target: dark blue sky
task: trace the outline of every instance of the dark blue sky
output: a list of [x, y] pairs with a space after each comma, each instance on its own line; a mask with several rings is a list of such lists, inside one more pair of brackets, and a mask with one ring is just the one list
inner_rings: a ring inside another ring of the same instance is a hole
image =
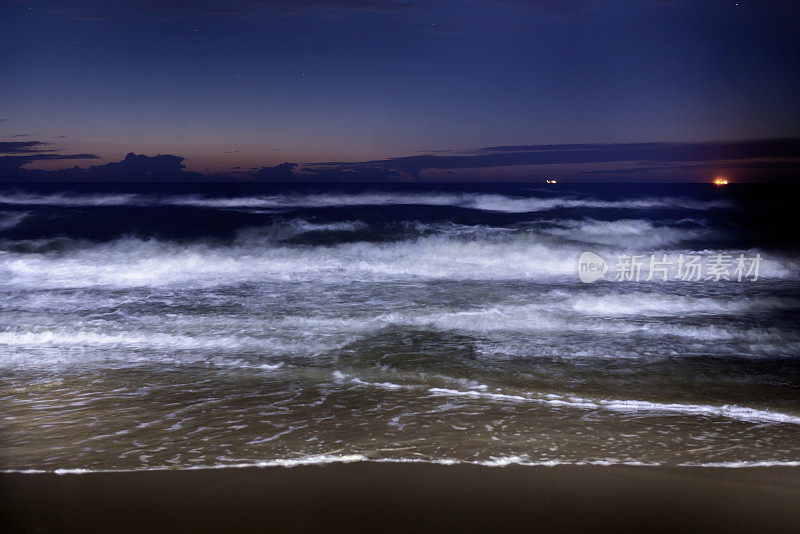
[[[562, 144], [619, 144], [662, 142], [694, 143], [797, 137], [800, 133], [800, 11], [793, 1], [509, 0], [419, 2], [396, 0], [243, 0], [231, 2], [130, 0], [109, 6], [103, 1], [13, 1], [0, 4], [0, 44], [2, 51], [0, 100], [0, 148], [7, 158], [27, 157], [25, 169], [52, 169], [122, 160], [126, 153], [182, 155], [187, 169], [202, 172], [242, 172], [287, 161], [299, 163], [296, 170], [322, 162], [373, 162], [422, 154], [472, 156], [485, 147]], [[656, 179], [699, 179], [718, 172], [740, 173], [743, 179], [758, 178], [753, 168], [784, 179], [795, 170], [799, 144], [791, 140], [767, 162], [737, 156], [723, 160], [680, 159], [684, 172], [675, 168], [674, 158], [561, 161], [502, 158], [521, 150], [493, 150], [492, 165], [477, 166], [454, 160], [400, 174], [407, 178], [521, 179], [555, 173], [585, 179], [613, 179], [650, 174]], [[775, 158], [786, 159], [787, 167], [775, 171]], [[9, 143], [39, 141], [24, 148]], [[652, 170], [668, 160], [667, 170]]]

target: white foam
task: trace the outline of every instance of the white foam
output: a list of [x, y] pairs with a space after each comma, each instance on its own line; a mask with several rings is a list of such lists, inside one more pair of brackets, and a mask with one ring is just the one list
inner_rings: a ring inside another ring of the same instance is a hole
[[268, 243], [289, 239], [310, 232], [353, 232], [367, 228], [366, 223], [357, 220], [330, 222], [332, 223], [316, 223], [301, 219], [289, 219], [265, 226], [259, 227], [250, 227], [237, 232], [236, 244], [240, 246], [256, 246], [259, 242]]
[[117, 365], [132, 366], [154, 364], [181, 365], [204, 365], [214, 367], [277, 371], [285, 365], [284, 358], [312, 357], [343, 346], [353, 340], [352, 334], [344, 333], [338, 336], [298, 335], [295, 331], [269, 337], [231, 333], [207, 336], [177, 332], [172, 333], [119, 330], [110, 334], [86, 328], [58, 327], [47, 330], [33, 331], [15, 330], [0, 332], [0, 347], [4, 348], [0, 364], [0, 368], [33, 367], [51, 368], [78, 364], [82, 365], [112, 362]]
[[549, 394], [545, 396], [521, 395], [512, 395], [470, 390], [464, 391], [445, 388], [429, 388], [428, 393], [435, 396], [450, 396], [480, 398], [496, 401], [527, 402], [550, 406], [572, 408], [584, 410], [605, 410], [617, 412], [645, 414], [667, 414], [714, 417], [759, 423], [768, 422], [800, 425], [800, 415], [795, 415], [734, 405], [725, 405], [721, 406], [677, 403], [663, 403], [637, 400], [591, 399], [572, 396]]
[[321, 454], [319, 455], [311, 455], [292, 458], [280, 458], [250, 462], [231, 463], [176, 467], [162, 466], [122, 469], [66, 468], [58, 468], [51, 470], [40, 469], [6, 470], [0, 471], [4, 473], [16, 473], [29, 474], [52, 473], [58, 475], [75, 475], [97, 473], [112, 473], [158, 471], [169, 471], [223, 469], [282, 467], [286, 468], [310, 465], [322, 465], [334, 463], [347, 463], [367, 461], [367, 457], [359, 454], [339, 455], [331, 455]]
[[781, 467], [800, 467], [800, 461], [775, 460], [773, 461], [736, 461], [722, 462], [682, 463], [678, 465], [681, 467], [694, 467], [717, 468], [736, 468]]
[[393, 390], [408, 389], [414, 386], [403, 385], [389, 382], [383, 382], [377, 383], [364, 381], [358, 378], [352, 378], [351, 382], [357, 385], [361, 385], [380, 388], [382, 389]]
[[[796, 415], [735, 405], [724, 405], [720, 406], [682, 403], [663, 403], [639, 400], [591, 399], [568, 395], [534, 393], [510, 394], [487, 391], [488, 387], [482, 386], [475, 390], [461, 390], [438, 387], [427, 388], [427, 393], [432, 396], [463, 397], [513, 403], [532, 403], [549, 406], [587, 410], [604, 410], [616, 412], [643, 414], [665, 414], [699, 416], [722, 418], [758, 423], [780, 423], [800, 425], [800, 415]], [[360, 385], [392, 390], [401, 389], [425, 389], [420, 385], [400, 385], [392, 383], [369, 382], [356, 378], [351, 378], [351, 382]], [[344, 379], [349, 376], [338, 371], [333, 374], [339, 379]]]
[[[637, 334], [652, 337], [674, 336], [703, 341], [721, 340], [726, 341], [774, 342], [783, 344], [785, 349], [800, 348], [800, 339], [788, 332], [775, 328], [743, 328], [738, 325], [720, 325], [696, 326], [683, 324], [677, 325], [648, 321], [643, 323], [639, 321], [630, 322], [623, 320], [584, 319], [559, 313], [553, 313], [555, 306], [538, 304], [526, 305], [503, 305], [487, 308], [448, 312], [418, 313], [390, 313], [377, 316], [374, 321], [380, 324], [424, 327], [444, 331], [457, 331], [477, 333], [500, 332], [552, 332], [556, 333], [573, 332], [592, 332], [600, 334]], [[679, 308], [670, 313], [664, 308], [659, 307], [661, 315], [683, 316], [683, 311]], [[705, 304], [709, 306], [705, 311], [716, 309], [716, 303], [701, 303], [693, 311], [700, 312]], [[647, 307], [637, 312], [635, 308], [628, 314], [616, 313], [620, 315], [647, 314]], [[736, 312], [720, 303], [720, 307], [731, 313]]]
[[588, 294], [580, 295], [569, 295], [562, 292], [561, 298], [571, 310], [589, 315], [608, 317], [640, 315], [655, 316], [720, 315], [735, 315], [750, 310], [778, 309], [782, 307], [797, 306], [799, 302], [795, 300], [747, 296], [741, 297], [713, 297], [691, 296], [625, 291], [624, 293], [597, 295]]
[[6, 192], [0, 194], [0, 204], [39, 206], [114, 206], [144, 204], [148, 203], [148, 197], [142, 195], [98, 193], [88, 194], [69, 194], [65, 193], [43, 194], [20, 192]]
[[0, 195], [0, 204], [65, 206], [164, 205], [187, 206], [228, 209], [233, 208], [268, 208], [402, 205], [453, 206], [488, 211], [512, 213], [522, 213], [574, 208], [611, 209], [632, 209], [673, 208], [697, 210], [705, 210], [729, 207], [728, 203], [720, 201], [698, 201], [690, 199], [669, 197], [620, 200], [616, 201], [567, 197], [519, 197], [496, 194], [470, 193], [402, 193], [383, 192], [348, 194], [302, 194], [260, 195], [245, 197], [210, 197], [198, 195], [182, 195], [164, 196], [133, 194], [40, 194], [20, 192], [7, 192]]
[[711, 235], [709, 231], [704, 228], [695, 228], [676, 227], [639, 219], [627, 219], [612, 221], [587, 220], [573, 220], [551, 221], [551, 226], [540, 229], [543, 233], [586, 243], [612, 246], [624, 250], [650, 250], [691, 240], [708, 239]]
[[[698, 298], [653, 294], [575, 296], [559, 291], [539, 295], [535, 303], [518, 305], [498, 304], [491, 307], [458, 309], [428, 305], [407, 311], [373, 314], [357, 309], [335, 315], [318, 313], [335, 305], [320, 296], [306, 314], [197, 314], [180, 302], [170, 306], [178, 312], [165, 315], [158, 310], [133, 314], [114, 314], [87, 321], [86, 315], [101, 307], [117, 308], [127, 300], [105, 302], [105, 293], [36, 293], [36, 298], [21, 297], [6, 301], [5, 306], [13, 318], [0, 328], [0, 347], [5, 347], [0, 366], [45, 366], [108, 361], [137, 365], [146, 363], [203, 364], [218, 366], [272, 369], [286, 360], [321, 355], [394, 326], [467, 334], [475, 340], [475, 349], [490, 358], [497, 354], [531, 358], [548, 355], [547, 347], [531, 343], [531, 336], [558, 336], [560, 358], [636, 358], [675, 353], [675, 343], [715, 344], [714, 353], [729, 351], [751, 355], [800, 353], [800, 338], [792, 332], [773, 327], [745, 327], [735, 322], [720, 321], [718, 325], [686, 324], [684, 317], [711, 313], [734, 316], [746, 310], [774, 309], [797, 304], [793, 300], [762, 298]], [[562, 340], [565, 335], [594, 333], [591, 351], [578, 340]], [[615, 340], [635, 335], [642, 346], [615, 344]], [[674, 325], [658, 317], [680, 317], [682, 321]]]
[[273, 344], [273, 349], [290, 351], [305, 345], [312, 354], [314, 349], [302, 343], [284, 343], [280, 338], [228, 335], [213, 336], [184, 335], [176, 333], [164, 333], [156, 332], [138, 333], [127, 331], [108, 334], [90, 330], [74, 330], [67, 328], [39, 331], [10, 331], [0, 332], [0, 345], [13, 346], [69, 346], [102, 347], [110, 346], [172, 350], [223, 349], [256, 349], [266, 352]]
[[[56, 252], [42, 253], [0, 252], [0, 287], [71, 288], [99, 286], [116, 287], [135, 287], [176, 285], [201, 287], [242, 282], [277, 281], [383, 281], [423, 279], [430, 280], [549, 280], [555, 277], [573, 281], [577, 279], [577, 260], [582, 248], [560, 243], [544, 243], [526, 234], [500, 239], [464, 239], [435, 235], [388, 243], [352, 242], [329, 246], [311, 246], [242, 241], [229, 246], [200, 243], [183, 244], [163, 241], [125, 238], [106, 243], [88, 245], [79, 243]], [[784, 258], [762, 254], [759, 275], [760, 279], [800, 277], [800, 262], [795, 258]], [[705, 251], [710, 256], [717, 251]], [[734, 255], [738, 251], [723, 251]]]
[[377, 458], [361, 454], [335, 455], [326, 455], [322, 454], [288, 458], [280, 458], [250, 462], [228, 463], [178, 467], [168, 466], [110, 469], [96, 468], [17, 469], [1, 469], [0, 473], [33, 474], [80, 475], [98, 473], [116, 473], [234, 469], [261, 468], [288, 468], [315, 465], [322, 466], [331, 464], [369, 462], [376, 463], [398, 463], [427, 464], [448, 466], [465, 465], [499, 468], [512, 466], [535, 467], [583, 466], [611, 467], [616, 466], [645, 467], [711, 468], [726, 469], [787, 467], [800, 467], [800, 461], [792, 460], [746, 460], [722, 462], [682, 462], [677, 464], [620, 459], [598, 459], [576, 460], [550, 459], [532, 459], [526, 455], [496, 456], [486, 460], [468, 460], [453, 458], [422, 458], [400, 457]]

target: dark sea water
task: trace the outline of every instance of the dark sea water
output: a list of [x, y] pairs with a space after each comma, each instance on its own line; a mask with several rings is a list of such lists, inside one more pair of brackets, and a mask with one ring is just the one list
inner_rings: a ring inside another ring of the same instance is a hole
[[[98, 470], [270, 465], [359, 460], [553, 464], [562, 463], [717, 465], [800, 464], [800, 247], [795, 186], [629, 185], [314, 185], [224, 184], [32, 185], [0, 186], [0, 470]], [[701, 279], [681, 279], [676, 264], [648, 279], [651, 255], [670, 260], [700, 256]], [[589, 251], [609, 262], [606, 276], [590, 284], [579, 280], [578, 258]], [[623, 255], [643, 258], [640, 280], [618, 280]], [[717, 257], [732, 262], [726, 276], [705, 276]], [[757, 272], [736, 272], [737, 260], [757, 257]]]

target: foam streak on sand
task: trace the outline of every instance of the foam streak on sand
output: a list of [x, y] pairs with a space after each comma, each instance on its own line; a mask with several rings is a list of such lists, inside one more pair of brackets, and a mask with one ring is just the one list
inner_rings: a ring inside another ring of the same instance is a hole
[[[453, 458], [427, 459], [423, 458], [373, 458], [360, 454], [346, 455], [314, 455], [305, 457], [283, 458], [231, 464], [215, 464], [187, 467], [180, 470], [187, 471], [230, 469], [270, 468], [280, 467], [287, 468], [303, 466], [339, 464], [346, 464], [358, 462], [368, 462], [390, 464], [399, 464], [466, 465], [493, 467], [523, 466], [532, 467], [581, 466], [598, 466], [661, 467], [660, 463], [619, 460], [587, 460], [583, 461], [533, 460], [526, 456], [495, 457], [489, 460], [472, 461]], [[129, 469], [103, 469], [65, 468], [50, 470], [38, 469], [0, 470], [1, 473], [73, 475], [85, 475], [99, 473], [122, 473], [175, 471], [174, 467], [148, 467]], [[682, 463], [679, 467], [720, 468], [729, 468], [733, 469], [775, 467], [800, 467], [800, 461], [747, 461], [699, 463]]]
[[786, 414], [738, 406], [717, 406], [671, 403], [663, 403], [635, 400], [593, 400], [584, 398], [551, 394], [539, 398], [530, 396], [512, 395], [479, 391], [462, 391], [443, 388], [430, 388], [428, 392], [434, 395], [453, 396], [463, 396], [475, 398], [483, 398], [496, 401], [529, 402], [551, 406], [575, 408], [586, 410], [596, 410], [600, 409], [635, 414], [672, 414], [727, 418], [750, 422], [767, 422], [793, 424], [800, 425], [800, 416]]
[[606, 410], [634, 414], [649, 415], [670, 414], [725, 418], [757, 423], [761, 422], [780, 423], [800, 425], [800, 415], [795, 415], [731, 405], [718, 406], [674, 403], [664, 403], [636, 400], [610, 400], [604, 399], [596, 400], [572, 396], [550, 394], [538, 396], [495, 393], [484, 391], [465, 391], [443, 388], [430, 388], [427, 393], [437, 396], [448, 396], [478, 398], [502, 402], [528, 402], [555, 407], [575, 408], [583, 410]]

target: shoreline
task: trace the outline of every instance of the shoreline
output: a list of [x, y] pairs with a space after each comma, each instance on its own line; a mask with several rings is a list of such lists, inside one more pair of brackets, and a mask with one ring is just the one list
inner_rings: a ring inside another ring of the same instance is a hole
[[0, 473], [0, 530], [7, 532], [130, 532], [147, 531], [310, 532], [314, 531], [441, 532], [516, 531], [573, 532], [590, 530], [614, 532], [699, 530], [714, 532], [794, 532], [800, 522], [800, 467], [673, 467], [611, 466], [518, 466], [491, 467], [465, 464], [351, 462], [287, 467], [254, 467], [57, 474], [51, 473]]

